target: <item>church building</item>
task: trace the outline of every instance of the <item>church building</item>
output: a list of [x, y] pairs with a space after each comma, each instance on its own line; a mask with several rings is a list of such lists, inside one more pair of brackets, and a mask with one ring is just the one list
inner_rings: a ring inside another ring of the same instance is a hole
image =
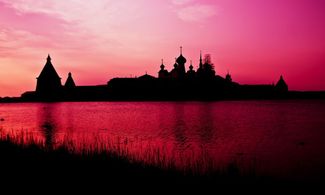
[[56, 95], [61, 93], [62, 88], [61, 79], [52, 64], [50, 55], [48, 55], [46, 64], [45, 65], [40, 74], [37, 78], [37, 82], [36, 91], [37, 95], [43, 97], [51, 97], [56, 96]]

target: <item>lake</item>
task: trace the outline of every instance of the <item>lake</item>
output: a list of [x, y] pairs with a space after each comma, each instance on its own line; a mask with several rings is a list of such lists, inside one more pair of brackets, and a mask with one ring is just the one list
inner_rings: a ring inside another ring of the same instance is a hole
[[64, 103], [22, 103], [0, 104], [0, 128], [2, 132], [18, 135], [22, 134], [32, 134], [43, 140], [50, 147], [54, 147], [68, 140], [80, 147], [87, 147], [91, 148], [96, 144], [102, 143], [113, 150], [120, 150], [131, 158], [149, 163], [172, 162], [181, 169], [191, 164], [201, 164], [196, 169], [203, 172], [210, 169], [223, 170], [231, 164], [236, 164], [242, 172], [253, 172], [257, 175], [274, 177], [286, 180], [318, 181], [323, 178], [325, 168], [325, 100], [284, 100], [282, 101], [231, 101], [209, 102], [86, 102]]

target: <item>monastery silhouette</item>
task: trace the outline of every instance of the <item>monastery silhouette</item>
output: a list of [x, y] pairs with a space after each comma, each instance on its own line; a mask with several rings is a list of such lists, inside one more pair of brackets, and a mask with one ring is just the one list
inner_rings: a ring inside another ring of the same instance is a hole
[[281, 75], [276, 85], [241, 85], [233, 81], [229, 71], [224, 78], [216, 74], [210, 55], [205, 55], [204, 60], [200, 51], [199, 65], [197, 70], [195, 71], [191, 60], [188, 71], [186, 71], [185, 65], [187, 61], [183, 54], [181, 46], [179, 57], [175, 59], [174, 68], [169, 72], [165, 68], [163, 60], [160, 66], [160, 70], [157, 77], [146, 74], [137, 78], [112, 78], [106, 85], [86, 86], [80, 86], [76, 85], [71, 73], [69, 73], [66, 82], [62, 85], [60, 77], [53, 66], [51, 57], [48, 55], [45, 65], [37, 79], [36, 91], [29, 91], [22, 94], [21, 99], [28, 101], [94, 101], [117, 100], [208, 100], [231, 99], [258, 99], [284, 97], [288, 92], [288, 86]]

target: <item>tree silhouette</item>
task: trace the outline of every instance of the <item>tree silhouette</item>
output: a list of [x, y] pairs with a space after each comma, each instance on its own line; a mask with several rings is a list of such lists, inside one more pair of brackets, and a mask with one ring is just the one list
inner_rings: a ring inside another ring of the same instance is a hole
[[204, 58], [204, 62], [203, 67], [206, 71], [210, 71], [214, 70], [214, 66], [212, 62], [212, 59], [210, 54], [206, 54]]

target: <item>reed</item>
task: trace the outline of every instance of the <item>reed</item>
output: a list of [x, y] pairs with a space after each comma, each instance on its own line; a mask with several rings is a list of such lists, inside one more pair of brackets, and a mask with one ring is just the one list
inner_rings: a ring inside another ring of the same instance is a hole
[[[0, 147], [1, 165], [12, 166], [18, 162], [21, 170], [29, 166], [39, 171], [46, 165], [62, 170], [61, 174], [74, 173], [83, 174], [94, 173], [99, 173], [109, 177], [111, 179], [122, 178], [140, 178], [147, 181], [152, 179], [163, 180], [168, 182], [195, 183], [203, 181], [206, 183], [217, 183], [250, 182], [263, 181], [252, 172], [243, 174], [237, 165], [233, 163], [226, 167], [222, 168], [216, 169], [214, 162], [202, 150], [201, 159], [193, 160], [191, 155], [184, 158], [180, 157], [175, 153], [171, 153], [165, 148], [150, 147], [150, 142], [137, 153], [130, 151], [128, 144], [132, 141], [127, 138], [116, 137], [115, 139], [105, 139], [101, 136], [95, 135], [94, 142], [90, 143], [86, 142], [87, 137], [82, 138], [74, 137], [67, 135], [60, 141], [50, 145], [40, 136], [34, 134], [21, 131], [17, 132], [5, 132], [0, 129]], [[181, 167], [177, 162], [181, 159]], [[45, 166], [45, 170], [49, 169]]]

